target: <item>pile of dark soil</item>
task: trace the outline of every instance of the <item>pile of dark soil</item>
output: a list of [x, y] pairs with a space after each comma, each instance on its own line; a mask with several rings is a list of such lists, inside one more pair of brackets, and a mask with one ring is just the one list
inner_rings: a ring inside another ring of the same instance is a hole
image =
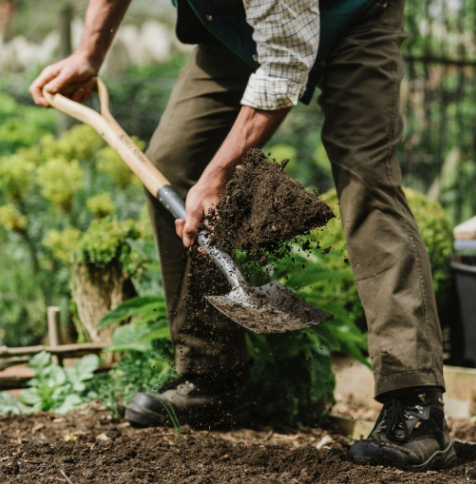
[[234, 176], [227, 185], [221, 201], [206, 217], [207, 224], [213, 228], [213, 243], [231, 255], [235, 249], [248, 250], [251, 256], [259, 256], [262, 248], [269, 251], [277, 249], [282, 242], [326, 224], [334, 216], [330, 207], [283, 171], [287, 160], [283, 160], [281, 164], [270, 162], [261, 150], [251, 149], [237, 168]]
[[133, 429], [123, 422], [111, 422], [103, 412], [88, 413], [84, 411], [61, 416], [47, 414], [0, 418], [0, 482], [4, 484], [31, 483], [40, 484], [63, 483], [86, 484], [98, 483], [133, 484], [157, 483], [164, 484], [314, 484], [318, 483], [337, 484], [383, 483], [456, 484], [472, 482], [476, 479], [476, 453], [472, 444], [457, 444], [460, 461], [456, 467], [442, 472], [413, 473], [399, 469], [355, 465], [349, 460], [346, 449], [350, 444], [345, 438], [332, 434], [322, 439], [324, 432], [318, 430], [285, 435], [274, 434], [272, 430], [259, 432], [247, 430], [224, 432], [195, 432], [185, 431], [182, 437], [176, 436], [171, 429]]

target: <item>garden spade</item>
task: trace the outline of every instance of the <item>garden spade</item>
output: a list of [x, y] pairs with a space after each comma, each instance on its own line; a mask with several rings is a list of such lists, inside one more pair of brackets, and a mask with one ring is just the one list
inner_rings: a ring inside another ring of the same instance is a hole
[[[332, 318], [332, 315], [307, 303], [278, 282], [274, 282], [258, 287], [250, 286], [231, 257], [210, 243], [210, 233], [203, 231], [197, 236], [197, 242], [211, 258], [230, 283], [231, 291], [223, 296], [205, 296], [208, 301], [219, 311], [238, 324], [257, 333], [280, 333], [302, 329], [321, 323]], [[45, 91], [42, 92], [51, 106], [64, 113], [93, 127], [116, 152], [139, 178], [147, 189], [175, 218], [186, 219], [186, 212], [184, 202], [163, 175], [134, 143], [114, 119], [109, 110], [109, 98], [107, 90], [101, 80], [97, 79], [97, 87], [100, 103], [101, 113], [71, 100], [60, 94], [53, 95]]]

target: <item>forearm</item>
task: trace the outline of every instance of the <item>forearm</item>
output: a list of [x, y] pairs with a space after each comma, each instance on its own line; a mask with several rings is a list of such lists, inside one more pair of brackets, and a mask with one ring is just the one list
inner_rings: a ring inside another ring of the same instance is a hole
[[285, 118], [291, 108], [287, 108], [271, 111], [267, 111], [257, 110], [247, 106], [243, 106], [229, 134], [203, 173], [203, 177], [216, 180], [228, 181], [231, 177], [237, 165], [250, 148], [261, 148], [269, 139], [274, 133]]
[[190, 247], [194, 242], [197, 232], [197, 228], [203, 217], [220, 199], [227, 183], [231, 178], [236, 167], [250, 148], [261, 148], [274, 133], [289, 112], [290, 108], [285, 108], [272, 111], [257, 110], [247, 106], [243, 106], [229, 134], [205, 170], [197, 183], [189, 192], [186, 200], [187, 220], [176, 220], [177, 233], [183, 240], [185, 247]]
[[90, 0], [86, 13], [84, 29], [78, 50], [88, 57], [89, 61], [99, 69], [102, 64], [116, 32], [132, 0]]

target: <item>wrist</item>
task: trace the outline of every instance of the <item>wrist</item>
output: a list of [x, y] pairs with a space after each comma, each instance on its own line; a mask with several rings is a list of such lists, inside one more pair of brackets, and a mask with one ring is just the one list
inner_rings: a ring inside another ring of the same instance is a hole
[[78, 57], [85, 62], [86, 62], [98, 73], [101, 67], [105, 57], [93, 49], [88, 48], [81, 45], [73, 54]]
[[223, 189], [232, 177], [234, 172], [234, 166], [232, 168], [228, 166], [214, 166], [213, 167], [211, 163], [204, 171], [202, 176], [207, 185], [211, 186], [218, 190]]

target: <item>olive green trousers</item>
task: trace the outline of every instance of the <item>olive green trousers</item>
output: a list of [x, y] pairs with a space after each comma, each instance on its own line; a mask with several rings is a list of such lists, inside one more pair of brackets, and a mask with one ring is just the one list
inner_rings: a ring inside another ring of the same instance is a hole
[[[350, 260], [369, 327], [369, 351], [375, 378], [375, 395], [414, 386], [435, 385], [444, 388], [442, 372], [442, 341], [433, 290], [429, 261], [415, 222], [401, 188], [401, 173], [396, 157], [396, 149], [402, 137], [402, 121], [399, 111], [399, 92], [404, 70], [400, 47], [405, 35], [402, 28], [404, 0], [386, 0], [375, 4], [347, 30], [334, 48], [319, 82], [321, 93], [318, 101], [325, 116], [322, 139], [330, 160], [337, 190]], [[195, 49], [187, 65], [182, 69], [165, 111], [151, 141], [147, 154], [183, 197], [198, 179], [228, 133], [240, 109], [240, 101], [251, 72], [248, 66], [218, 42], [208, 41]], [[175, 347], [177, 370], [183, 373], [225, 371], [248, 362], [244, 333], [240, 327], [207, 307], [191, 325], [184, 302], [189, 282], [190, 260], [175, 232], [174, 219], [149, 195], [148, 202], [153, 229], [159, 249], [172, 339]]]

